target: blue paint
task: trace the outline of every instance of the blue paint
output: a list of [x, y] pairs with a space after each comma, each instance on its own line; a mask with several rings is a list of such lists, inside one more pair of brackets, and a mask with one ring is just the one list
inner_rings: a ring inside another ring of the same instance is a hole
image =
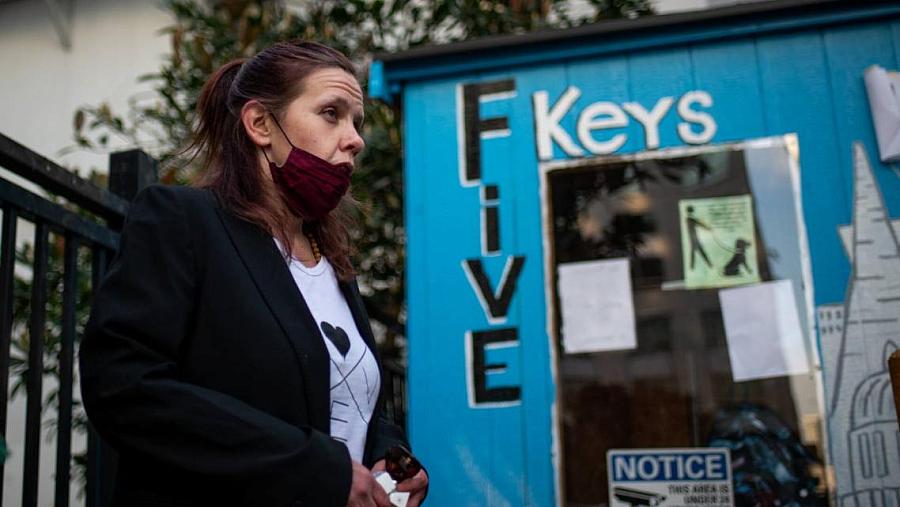
[[[553, 459], [556, 388], [547, 317], [547, 284], [542, 233], [541, 194], [533, 110], [534, 93], [544, 91], [553, 105], [571, 85], [582, 93], [559, 124], [578, 145], [577, 114], [595, 102], [636, 103], [648, 111], [663, 97], [673, 97], [673, 105], [658, 125], [660, 148], [686, 146], [678, 131], [677, 101], [686, 93], [699, 89], [711, 95], [714, 104], [704, 110], [714, 118], [718, 128], [710, 143], [724, 143], [797, 132], [799, 139], [803, 212], [809, 237], [816, 305], [844, 300], [849, 267], [836, 228], [850, 222], [852, 190], [851, 142], [859, 139], [866, 145], [890, 214], [900, 216], [900, 178], [879, 162], [863, 84], [863, 70], [874, 63], [894, 70], [900, 67], [900, 5], [849, 6], [842, 11], [785, 20], [774, 14], [686, 28], [670, 27], [652, 33], [622, 34], [590, 42], [549, 44], [545, 47], [443, 57], [427, 62], [373, 65], [370, 94], [381, 97], [400, 89], [404, 112], [405, 182], [409, 356], [409, 430], [415, 451], [427, 465], [433, 480], [428, 504], [439, 506], [555, 505], [557, 497]], [[482, 183], [499, 186], [500, 253], [492, 257], [482, 254], [480, 187], [460, 185], [457, 92], [462, 84], [514, 78], [516, 94], [480, 104], [481, 118], [506, 117], [511, 135], [481, 140]], [[472, 407], [468, 386], [466, 333], [511, 327], [517, 330], [518, 344], [486, 351], [486, 362], [507, 364], [506, 371], [487, 374], [487, 387], [521, 386], [519, 402], [495, 407]], [[490, 321], [461, 265], [465, 259], [480, 259], [492, 287], [498, 287], [507, 258], [522, 255], [526, 259], [505, 319]], [[628, 139], [616, 154], [644, 152], [648, 133], [630, 115], [624, 127], [591, 133], [597, 142], [623, 133]], [[556, 160], [572, 158], [553, 142], [552, 157]]]
[[889, 19], [900, 14], [900, 5], [854, 5], [844, 12], [800, 16], [788, 19], [745, 16], [738, 20], [721, 23], [703, 23], [679, 30], [666, 28], [640, 33], [616, 33], [590, 40], [575, 41], [570, 44], [546, 44], [524, 50], [513, 46], [485, 54], [477, 59], [469, 53], [438, 57], [430, 64], [398, 62], [390, 65], [386, 79], [394, 84], [432, 78], [466, 74], [481, 71], [514, 66], [547, 65], [564, 60], [600, 57], [657, 48], [684, 46], [700, 43], [713, 43], [719, 41], [813, 30], [835, 24]]
[[[691, 61], [689, 52], [685, 49], [677, 50], [654, 50], [628, 55], [628, 67], [630, 100], [640, 103], [649, 109], [661, 97], [671, 96], [677, 101], [684, 93], [695, 89], [691, 72]], [[676, 126], [680, 121], [674, 104], [660, 124], [659, 132], [662, 148], [683, 145], [685, 144], [676, 133]], [[621, 151], [626, 152], [642, 151], [645, 144], [645, 138], [642, 131], [641, 136], [629, 137], [629, 144]], [[659, 69], [667, 69], [661, 73]]]
[[384, 66], [382, 61], [374, 61], [370, 64], [368, 79], [368, 88], [370, 97], [372, 98], [385, 100], [390, 96], [384, 82]]
[[[718, 42], [690, 47], [691, 74], [694, 88], [708, 91], [712, 97], [718, 98], [711, 109], [713, 116], [720, 119], [716, 139], [722, 141], [738, 140], [748, 138], [764, 137], [767, 131], [765, 126], [763, 90], [759, 80], [756, 65], [735, 65], [734, 61], [755, 62], [757, 58], [756, 47], [752, 40], [743, 39], [738, 41]], [[732, 90], [741, 90], [741, 101], [722, 100], [732, 94]], [[740, 121], [727, 121], [733, 118], [740, 118]]]

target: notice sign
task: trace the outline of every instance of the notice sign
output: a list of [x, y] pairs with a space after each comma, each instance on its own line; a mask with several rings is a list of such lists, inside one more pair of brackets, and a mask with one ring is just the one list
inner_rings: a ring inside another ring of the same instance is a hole
[[724, 197], [697, 199], [684, 199], [679, 202], [679, 210], [685, 286], [689, 289], [723, 287], [760, 282], [760, 276], [758, 266], [752, 200], [750, 194]]
[[734, 507], [729, 450], [724, 448], [694, 448], [690, 449], [644, 449], [610, 450], [607, 454], [609, 481], [609, 503], [611, 507], [635, 507], [639, 506], [662, 507]]

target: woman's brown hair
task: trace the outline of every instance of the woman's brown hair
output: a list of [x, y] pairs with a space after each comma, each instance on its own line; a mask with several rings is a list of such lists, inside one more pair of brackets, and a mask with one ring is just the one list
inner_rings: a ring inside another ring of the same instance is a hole
[[[227, 208], [244, 219], [256, 224], [275, 236], [286, 249], [287, 256], [291, 254], [290, 232], [288, 226], [292, 221], [286, 205], [273, 210], [267, 203], [276, 202], [268, 193], [276, 190], [268, 184], [259, 168], [258, 149], [246, 133], [240, 119], [241, 109], [248, 100], [256, 100], [274, 114], [280, 116], [288, 104], [301, 94], [304, 80], [315, 71], [326, 68], [338, 68], [356, 76], [354, 65], [339, 51], [315, 42], [294, 41], [275, 44], [253, 57], [234, 60], [222, 66], [206, 81], [197, 102], [198, 123], [188, 150], [201, 161], [201, 175], [196, 185], [213, 191]], [[357, 205], [348, 192], [337, 208], [320, 220], [303, 222], [305, 231], [316, 238], [322, 254], [329, 259], [339, 279], [348, 281], [355, 273], [350, 259], [353, 247], [348, 231], [355, 223], [352, 217]]]

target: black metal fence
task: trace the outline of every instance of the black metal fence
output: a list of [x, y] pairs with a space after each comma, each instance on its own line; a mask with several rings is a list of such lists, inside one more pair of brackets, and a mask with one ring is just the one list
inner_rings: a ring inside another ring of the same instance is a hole
[[[2, 209], [2, 237], [0, 241], [0, 430], [6, 441], [8, 395], [10, 391], [11, 346], [17, 317], [14, 313], [15, 273], [20, 219], [32, 223], [30, 292], [28, 296], [27, 353], [24, 370], [26, 399], [24, 449], [13, 449], [23, 458], [22, 506], [38, 506], [43, 411], [49, 399], [44, 383], [48, 363], [52, 363], [59, 383], [55, 398], [56, 461], [54, 472], [54, 506], [69, 507], [72, 475], [73, 385], [77, 324], [78, 290], [81, 277], [90, 277], [92, 287], [96, 287], [118, 243], [118, 233], [128, 209], [128, 202], [141, 187], [155, 180], [155, 162], [143, 152], [135, 151], [112, 154], [110, 162], [110, 192], [75, 175], [0, 133], [0, 166], [57, 197], [49, 199], [0, 177], [0, 205]], [[107, 505], [110, 497], [114, 455], [89, 428], [87, 438], [85, 501], [88, 506]], [[60, 321], [48, 326], [48, 272], [50, 268], [51, 234], [62, 241], [62, 296]], [[57, 357], [47, 362], [48, 327], [57, 329], [59, 343], [53, 347]], [[79, 272], [79, 262], [85, 254], [91, 258], [90, 273]], [[4, 471], [4, 464], [0, 462], [0, 479]], [[4, 483], [0, 480], [0, 503]]]
[[406, 368], [395, 359], [389, 358], [385, 358], [383, 367], [384, 379], [384, 389], [386, 400], [385, 405], [385, 409], [389, 418], [404, 429], [406, 429], [407, 399]]

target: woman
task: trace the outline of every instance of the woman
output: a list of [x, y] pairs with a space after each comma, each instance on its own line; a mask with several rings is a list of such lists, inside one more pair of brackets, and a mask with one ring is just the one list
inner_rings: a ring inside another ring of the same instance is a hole
[[[227, 505], [389, 506], [387, 496], [371, 475], [385, 466], [381, 458], [390, 446], [407, 444], [400, 430], [377, 416], [382, 408], [379, 367], [373, 335], [353, 275], [347, 229], [352, 202], [346, 194], [354, 160], [365, 144], [358, 133], [363, 114], [363, 96], [351, 63], [341, 53], [317, 43], [278, 43], [250, 59], [227, 63], [206, 82], [198, 102], [198, 122], [194, 144], [206, 170], [198, 188], [151, 186], [139, 194], [129, 212], [117, 256], [95, 298], [94, 308], [80, 351], [81, 384], [86, 411], [100, 434], [120, 452], [114, 503], [124, 506]], [[419, 505], [427, 491], [427, 477], [423, 470], [396, 488], [410, 493], [409, 506]]]

